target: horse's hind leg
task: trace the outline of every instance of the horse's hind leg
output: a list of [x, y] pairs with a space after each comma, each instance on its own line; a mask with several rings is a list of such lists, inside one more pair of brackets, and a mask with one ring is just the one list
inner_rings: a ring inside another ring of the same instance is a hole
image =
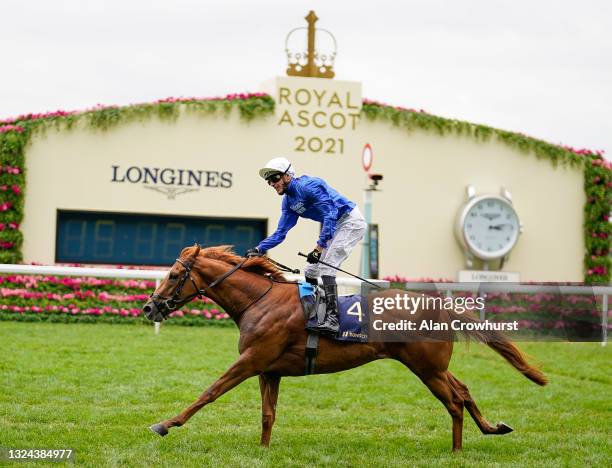
[[268, 447], [270, 443], [272, 428], [275, 421], [276, 405], [278, 396], [280, 380], [280, 376], [268, 374], [260, 374], [259, 379], [262, 402], [262, 424], [261, 445]]
[[[444, 404], [452, 419], [452, 429], [453, 451], [461, 450], [462, 446], [463, 413], [464, 405], [463, 399], [459, 393], [455, 391], [453, 385], [449, 382], [446, 369], [452, 352], [452, 342], [441, 344], [431, 343], [422, 343], [417, 353], [408, 351], [407, 347], [401, 346], [392, 353], [396, 358], [417, 375], [436, 397]], [[415, 363], [419, 363], [418, 367]]]
[[468, 387], [448, 371], [446, 371], [449, 383], [453, 386], [455, 392], [459, 393], [464, 402], [465, 407], [482, 433], [487, 435], [494, 434], [505, 434], [513, 431], [512, 428], [503, 423], [499, 423], [496, 427], [492, 426], [481, 414], [469, 392]]
[[451, 416], [452, 420], [452, 429], [453, 451], [461, 450], [462, 446], [463, 410], [464, 407], [463, 400], [453, 389], [452, 385], [449, 383], [445, 372], [437, 372], [430, 375], [418, 375], [421, 379], [430, 390], [444, 405]]

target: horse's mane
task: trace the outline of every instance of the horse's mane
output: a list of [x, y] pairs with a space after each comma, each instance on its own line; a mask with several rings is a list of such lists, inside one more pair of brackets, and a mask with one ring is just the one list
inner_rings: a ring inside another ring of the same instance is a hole
[[[282, 272], [264, 257], [250, 257], [241, 269], [262, 275], [267, 275], [276, 280], [286, 280]], [[205, 248], [201, 248], [199, 255], [209, 258], [222, 261], [232, 265], [237, 265], [245, 258], [238, 255], [233, 251], [233, 247], [229, 245], [218, 246]], [[181, 252], [181, 256], [189, 251], [189, 255], [193, 254], [194, 247], [188, 247]]]

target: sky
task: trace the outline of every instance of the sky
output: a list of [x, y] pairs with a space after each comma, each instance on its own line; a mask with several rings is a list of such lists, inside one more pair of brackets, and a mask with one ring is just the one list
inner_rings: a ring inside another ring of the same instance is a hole
[[362, 82], [364, 98], [521, 133], [553, 143], [604, 151], [607, 158], [612, 160], [612, 2], [605, 0], [568, 1], [564, 0], [464, 0], [286, 1], [128, 0], [3, 0], [0, 10], [0, 119], [32, 112], [87, 109], [96, 105], [126, 105], [171, 97], [206, 97], [258, 90], [261, 82], [286, 73], [285, 37], [291, 29], [304, 26], [307, 12], [314, 9], [319, 19], [317, 26], [332, 32], [337, 40], [336, 79]]

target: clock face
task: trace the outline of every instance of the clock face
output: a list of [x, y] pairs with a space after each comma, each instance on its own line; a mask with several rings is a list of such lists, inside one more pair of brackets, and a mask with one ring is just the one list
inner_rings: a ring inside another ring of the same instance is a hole
[[484, 197], [475, 201], [468, 209], [463, 222], [462, 231], [465, 242], [471, 251], [478, 257], [485, 260], [501, 258], [509, 252], [517, 241], [520, 229], [519, 219], [512, 205], [503, 199], [495, 197]]

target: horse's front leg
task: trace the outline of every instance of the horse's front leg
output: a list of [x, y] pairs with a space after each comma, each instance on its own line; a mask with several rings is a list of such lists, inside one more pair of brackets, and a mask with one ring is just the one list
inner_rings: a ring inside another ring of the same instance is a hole
[[259, 377], [262, 402], [262, 424], [261, 445], [268, 447], [270, 442], [272, 428], [275, 421], [276, 405], [278, 396], [280, 380], [280, 375], [262, 374]]
[[206, 405], [214, 401], [219, 397], [231, 389], [245, 380], [262, 372], [258, 362], [251, 357], [249, 353], [245, 353], [215, 382], [207, 389], [203, 393], [195, 402], [178, 415], [170, 419], [161, 422], [150, 427], [151, 430], [162, 436], [167, 434], [169, 428], [183, 425], [198, 411]]

